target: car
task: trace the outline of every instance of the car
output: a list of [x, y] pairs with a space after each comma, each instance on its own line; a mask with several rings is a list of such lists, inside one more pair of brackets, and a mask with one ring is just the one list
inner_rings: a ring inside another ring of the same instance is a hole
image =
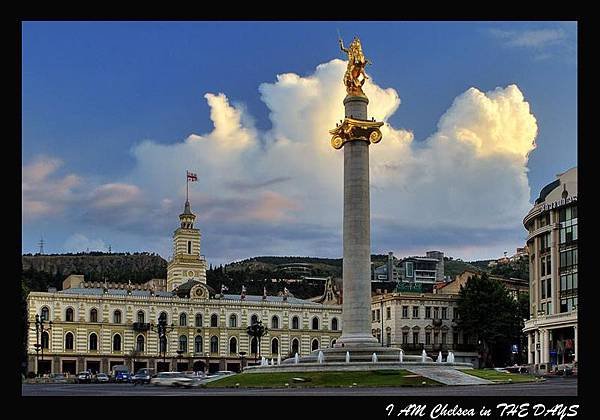
[[84, 372], [79, 372], [76, 376], [76, 382], [79, 383], [91, 383], [92, 379], [92, 374], [88, 371], [82, 371]]
[[215, 376], [221, 376], [232, 375], [236, 373], [232, 371], [217, 371], [215, 374]]
[[134, 385], [139, 384], [146, 384], [150, 383], [150, 381], [154, 374], [154, 369], [148, 368], [143, 368], [139, 370], [131, 377], [131, 381]]
[[180, 386], [189, 388], [200, 384], [200, 378], [194, 375], [184, 374], [180, 372], [161, 372], [151, 378], [150, 383], [156, 386], [171, 386], [180, 387]]
[[101, 383], [105, 382], [109, 382], [110, 380], [109, 376], [105, 373], [98, 373], [95, 377], [95, 382]]
[[51, 373], [49, 377], [51, 382], [54, 383], [67, 383], [67, 380], [63, 373]]
[[117, 371], [114, 377], [115, 382], [130, 382], [131, 378], [130, 372], [128, 371], [124, 371], [120, 370], [118, 371]]

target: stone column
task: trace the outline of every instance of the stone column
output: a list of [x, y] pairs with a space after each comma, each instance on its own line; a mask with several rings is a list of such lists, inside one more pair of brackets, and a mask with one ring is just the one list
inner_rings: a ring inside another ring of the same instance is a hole
[[540, 361], [539, 354], [540, 356], [540, 351], [538, 350], [539, 338], [539, 331], [535, 331], [533, 332], [534, 338], [534, 363], [535, 365], [539, 365]]
[[[376, 345], [377, 339], [372, 336], [370, 319], [371, 307], [370, 256], [370, 206], [369, 163], [369, 141], [353, 140], [344, 144], [344, 203], [343, 226], [343, 322], [342, 335], [335, 346]], [[344, 101], [346, 118], [366, 120], [368, 99], [364, 97], [354, 96], [347, 96]]]
[[578, 328], [576, 324], [573, 328], [574, 328], [574, 362], [577, 362], [578, 360]]
[[534, 362], [533, 357], [532, 350], [535, 350], [535, 346], [533, 337], [531, 332], [529, 332], [527, 336], [528, 338], [528, 364], [532, 364]]
[[540, 358], [540, 362], [543, 363], [548, 363], [548, 332], [545, 328], [540, 331], [540, 339], [541, 345], [540, 352], [541, 350]]

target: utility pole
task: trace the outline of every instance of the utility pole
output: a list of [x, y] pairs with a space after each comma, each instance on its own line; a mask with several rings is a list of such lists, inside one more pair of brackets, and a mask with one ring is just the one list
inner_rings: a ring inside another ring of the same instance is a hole
[[42, 236], [38, 244], [40, 251], [39, 249], [39, 254], [42, 255], [44, 254], [44, 248], [45, 240], [44, 242], [43, 238]]

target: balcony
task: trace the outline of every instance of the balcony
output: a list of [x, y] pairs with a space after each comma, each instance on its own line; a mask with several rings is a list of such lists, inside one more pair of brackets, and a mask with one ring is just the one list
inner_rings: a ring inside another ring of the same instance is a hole
[[150, 324], [148, 323], [133, 322], [133, 328], [135, 332], [145, 332], [149, 330], [150, 330]]

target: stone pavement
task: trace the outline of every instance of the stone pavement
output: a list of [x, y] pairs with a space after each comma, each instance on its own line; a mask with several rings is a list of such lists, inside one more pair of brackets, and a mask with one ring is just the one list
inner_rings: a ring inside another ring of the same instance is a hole
[[435, 367], [407, 367], [406, 370], [446, 385], [479, 385], [492, 383], [491, 381], [473, 376], [456, 369], [447, 369]]

